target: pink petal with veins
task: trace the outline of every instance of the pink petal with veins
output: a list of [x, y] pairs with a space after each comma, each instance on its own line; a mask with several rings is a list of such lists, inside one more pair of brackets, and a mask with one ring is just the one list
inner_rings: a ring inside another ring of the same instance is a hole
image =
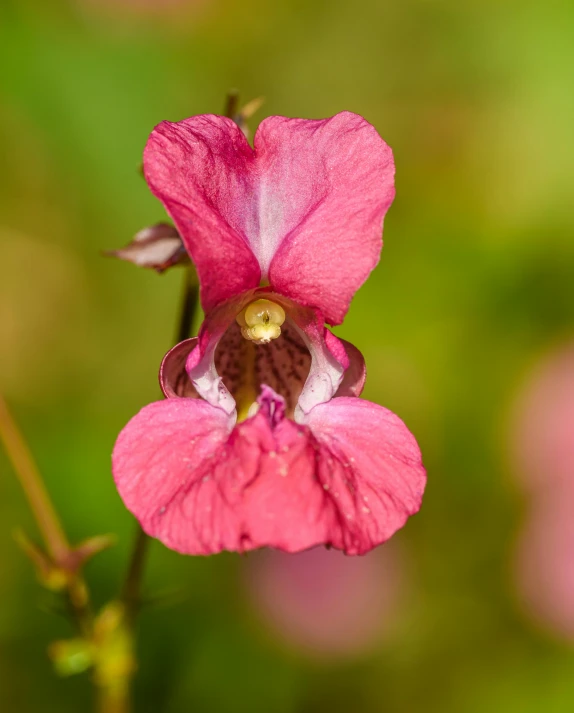
[[[269, 280], [274, 289], [299, 303], [321, 309], [328, 323], [337, 324], [342, 322], [353, 296], [378, 262], [382, 245], [383, 219], [395, 196], [393, 152], [364, 118], [349, 112], [343, 112], [329, 119], [316, 121], [270, 117], [262, 122], [254, 138], [255, 150], [269, 157], [262, 184], [266, 221], [275, 237], [272, 242], [273, 254], [269, 269]], [[260, 238], [267, 244], [267, 232]]]
[[419, 508], [426, 477], [415, 440], [398, 418], [381, 407], [353, 398], [341, 398], [314, 407], [305, 426], [284, 418], [284, 400], [267, 387], [263, 387], [258, 414], [232, 427], [233, 420], [226, 412], [199, 399], [170, 399], [145, 407], [122, 431], [114, 448], [113, 472], [120, 495], [146, 531], [172, 549], [189, 554], [208, 554], [224, 550], [243, 551], [269, 545], [292, 553], [325, 543], [351, 554], [362, 554], [388, 539]]
[[426, 482], [426, 473], [422, 463], [420, 451], [415, 439], [404, 424], [395, 414], [374, 403], [354, 397], [340, 397], [316, 406], [308, 415], [305, 421], [321, 445], [323, 457], [317, 463], [317, 477], [334, 501], [341, 526], [332, 533], [331, 544], [349, 554], [362, 554], [388, 539], [403, 526], [408, 518], [419, 510]]
[[153, 130], [144, 153], [145, 176], [152, 191], [163, 203], [173, 219], [198, 270], [203, 306], [207, 312], [223, 301], [258, 286], [267, 277], [273, 289], [302, 305], [320, 309], [328, 322], [337, 323], [343, 319], [352, 297], [379, 260], [383, 219], [394, 197], [394, 166], [392, 152], [370, 124], [359, 116], [345, 111], [328, 120], [308, 120], [270, 117], [261, 123], [255, 136], [253, 150], [234, 121], [214, 115], [196, 116], [178, 123], [162, 122]]
[[205, 115], [191, 118], [178, 123], [162, 122], [152, 132], [144, 152], [144, 172], [151, 190], [162, 202], [173, 220], [196, 267], [200, 281], [202, 303], [206, 313], [218, 304], [244, 291], [258, 286], [261, 279], [261, 269], [246, 239], [242, 225], [247, 215], [253, 212], [254, 190], [252, 170], [253, 151], [238, 126], [230, 119], [213, 115]]

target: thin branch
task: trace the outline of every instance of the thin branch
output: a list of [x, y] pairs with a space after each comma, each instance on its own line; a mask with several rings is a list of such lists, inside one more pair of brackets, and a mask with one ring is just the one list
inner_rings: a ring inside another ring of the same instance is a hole
[[228, 91], [225, 104], [224, 114], [227, 118], [234, 119], [238, 112], [239, 106], [239, 92], [235, 89], [233, 89]]
[[[127, 625], [132, 626], [140, 604], [142, 583], [145, 563], [150, 538], [137, 522], [135, 537], [126, 575], [122, 589], [121, 598], [126, 608]], [[190, 334], [195, 314], [198, 304], [198, 283], [192, 266], [185, 268], [184, 283], [183, 287], [180, 313], [175, 336], [176, 344], [188, 338]]]
[[188, 266], [185, 271], [183, 291], [181, 303], [180, 314], [175, 336], [176, 340], [176, 344], [188, 338], [190, 335], [194, 319], [198, 304], [198, 284], [194, 269]]
[[126, 608], [126, 617], [128, 625], [132, 626], [140, 605], [140, 594], [143, 577], [145, 562], [150, 538], [137, 522], [135, 535], [127, 572], [121, 595], [121, 599], [124, 603]]
[[64, 587], [66, 591], [69, 607], [81, 634], [88, 637], [91, 633], [92, 617], [87, 586], [81, 575], [74, 568], [73, 552], [45, 486], [38, 468], [28, 447], [11, 414], [4, 399], [0, 395], [0, 436], [18, 479], [21, 484], [44, 541], [44, 545], [55, 567], [63, 571], [66, 576]]
[[96, 709], [97, 713], [128, 713], [132, 710], [129, 687], [127, 682], [123, 686], [112, 688], [105, 686], [97, 687]]
[[0, 396], [0, 437], [19, 481], [23, 489], [39, 529], [42, 534], [46, 547], [53, 560], [59, 564], [64, 564], [70, 549], [65, 533], [46, 489], [39, 471], [30, 451], [10, 412], [4, 399]]

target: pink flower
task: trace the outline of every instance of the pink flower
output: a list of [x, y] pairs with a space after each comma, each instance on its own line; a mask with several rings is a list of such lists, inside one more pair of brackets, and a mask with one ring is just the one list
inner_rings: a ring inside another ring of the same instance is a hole
[[399, 418], [380, 406], [358, 398], [365, 380], [365, 365], [359, 350], [330, 333], [323, 322], [341, 323], [353, 295], [379, 260], [383, 218], [394, 197], [392, 152], [369, 123], [348, 111], [328, 120], [311, 121], [272, 116], [261, 123], [251, 148], [238, 126], [226, 118], [210, 115], [156, 126], [145, 149], [144, 164], [147, 181], [172, 218], [199, 273], [205, 318], [198, 337], [179, 344], [165, 356], [159, 377], [167, 400], [146, 406], [121, 432], [113, 454], [113, 471], [120, 495], [148, 533], [179, 552], [195, 554], [273, 546], [293, 553], [322, 543], [358, 555], [387, 540], [420, 506], [426, 478], [416, 441]]

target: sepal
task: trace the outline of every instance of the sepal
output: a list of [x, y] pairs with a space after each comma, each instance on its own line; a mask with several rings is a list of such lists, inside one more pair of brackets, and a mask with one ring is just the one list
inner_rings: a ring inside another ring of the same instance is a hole
[[117, 250], [109, 250], [104, 252], [105, 255], [118, 258], [141, 267], [153, 269], [160, 273], [174, 266], [189, 264], [190, 259], [177, 230], [171, 225], [164, 223], [157, 224], [140, 230], [126, 246]]

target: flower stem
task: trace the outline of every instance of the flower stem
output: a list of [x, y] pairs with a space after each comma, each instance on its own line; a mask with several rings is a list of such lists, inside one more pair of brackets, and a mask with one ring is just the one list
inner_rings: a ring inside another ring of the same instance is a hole
[[186, 267], [185, 272], [183, 291], [180, 312], [180, 316], [176, 332], [176, 344], [188, 338], [190, 335], [194, 319], [198, 304], [198, 284], [194, 269], [191, 267]]
[[2, 396], [0, 396], [0, 439], [3, 443], [7, 454], [23, 489], [43, 539], [45, 547], [55, 567], [66, 573], [65, 588], [70, 610], [82, 635], [87, 636], [91, 633], [92, 612], [90, 608], [88, 588], [80, 573], [73, 568], [73, 552], [33, 457]]
[[224, 110], [224, 114], [227, 118], [234, 119], [238, 113], [239, 107], [239, 95], [238, 90], [234, 89], [228, 91], [225, 104]]
[[121, 595], [121, 599], [124, 603], [126, 608], [126, 620], [129, 626], [132, 627], [139, 608], [140, 600], [140, 593], [148, 545], [150, 538], [137, 522], [133, 545], [127, 573], [124, 583]]
[[46, 548], [54, 560], [59, 563], [63, 562], [68, 554], [70, 548], [62, 526], [54, 508], [32, 455], [9, 410], [4, 399], [0, 395], [0, 437], [19, 481], [23, 489], [39, 529], [42, 534]]
[[[126, 619], [128, 626], [132, 627], [140, 604], [141, 588], [148, 546], [150, 539], [138, 522], [131, 555], [126, 576], [122, 590], [121, 599], [126, 609]], [[185, 268], [185, 272], [180, 311], [175, 338], [177, 343], [189, 337], [198, 303], [198, 286], [194, 269], [190, 266]]]
[[129, 683], [126, 681], [124, 685], [113, 687], [102, 686], [97, 688], [96, 709], [97, 713], [129, 713], [132, 709], [130, 696]]

